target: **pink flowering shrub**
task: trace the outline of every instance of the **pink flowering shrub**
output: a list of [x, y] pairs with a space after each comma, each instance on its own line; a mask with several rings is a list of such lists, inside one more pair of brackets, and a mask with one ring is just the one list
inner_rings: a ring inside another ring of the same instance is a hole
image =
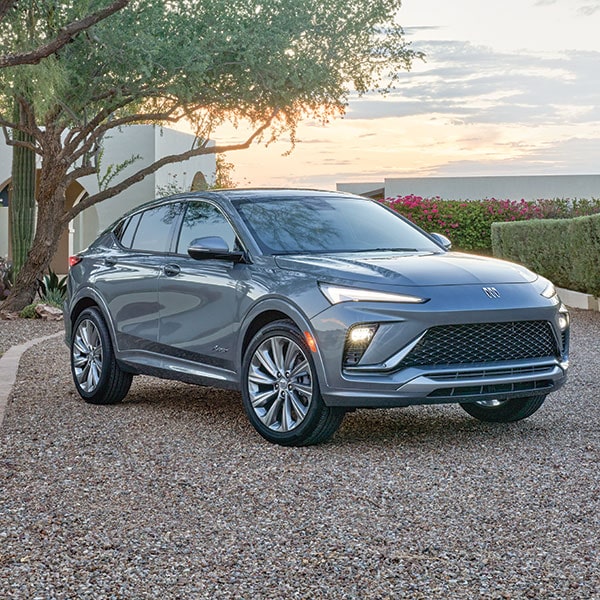
[[550, 218], [563, 218], [600, 213], [600, 199], [576, 200], [563, 199], [530, 201], [500, 200], [495, 198], [471, 201], [445, 200], [440, 197], [424, 198], [414, 195], [392, 198], [385, 198], [384, 203], [426, 231], [441, 233], [450, 238], [455, 249], [491, 254], [491, 224], [495, 222], [506, 222]]

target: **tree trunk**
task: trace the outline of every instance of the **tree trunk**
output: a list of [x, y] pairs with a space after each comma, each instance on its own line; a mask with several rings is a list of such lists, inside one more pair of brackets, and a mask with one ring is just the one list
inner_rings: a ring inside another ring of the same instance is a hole
[[[36, 155], [31, 149], [19, 146], [12, 146], [12, 180], [10, 202], [10, 222], [12, 261], [15, 275], [17, 275], [24, 264], [34, 236], [35, 213], [36, 161]], [[13, 129], [14, 141], [34, 142], [34, 137]]]
[[58, 161], [46, 158], [46, 156], [59, 157], [60, 137], [56, 140], [47, 140], [54, 148], [46, 154], [42, 166], [38, 194], [38, 209], [34, 240], [25, 262], [18, 274], [9, 295], [0, 308], [5, 311], [18, 312], [33, 302], [39, 286], [39, 282], [43, 274], [47, 272], [51, 261], [56, 251], [62, 232], [66, 226], [60, 223], [65, 211], [65, 183], [67, 169], [66, 165]]

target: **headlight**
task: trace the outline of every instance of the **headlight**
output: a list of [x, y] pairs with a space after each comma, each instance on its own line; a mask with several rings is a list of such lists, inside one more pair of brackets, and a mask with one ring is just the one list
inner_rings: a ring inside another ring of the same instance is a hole
[[427, 302], [428, 299], [426, 299], [410, 295], [399, 294], [356, 288], [343, 287], [321, 283], [319, 286], [322, 292], [329, 301], [333, 304], [344, 302], [370, 301], [375, 302], [384, 302], [407, 303], [415, 304]]

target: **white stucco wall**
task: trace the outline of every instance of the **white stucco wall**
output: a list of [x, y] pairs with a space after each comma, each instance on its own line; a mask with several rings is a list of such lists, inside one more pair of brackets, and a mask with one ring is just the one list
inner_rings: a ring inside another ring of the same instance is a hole
[[361, 194], [384, 186], [386, 197], [404, 196], [412, 194], [424, 197], [434, 197], [439, 196], [445, 199], [470, 200], [490, 198], [518, 200], [522, 199], [531, 200], [547, 198], [600, 198], [600, 175], [549, 175], [547, 176], [500, 176], [478, 177], [438, 177], [416, 178], [387, 178], [384, 183], [378, 182], [366, 183], [358, 182], [338, 183], [337, 190]]
[[[10, 177], [11, 173], [11, 153], [10, 148], [5, 145], [3, 141], [0, 141], [0, 189], [3, 189]], [[0, 256], [5, 258], [8, 254], [8, 208], [0, 206]]]
[[[202, 171], [209, 183], [215, 179], [215, 155], [207, 155], [193, 158], [183, 163], [174, 163], [166, 166], [115, 196], [85, 210], [71, 223], [72, 239], [71, 251], [76, 252], [86, 247], [103, 230], [125, 212], [158, 196], [159, 188], [166, 186], [170, 182], [175, 182], [186, 190], [190, 188], [195, 172]], [[102, 159], [102, 169], [104, 173], [109, 165], [120, 165], [135, 155], [141, 156], [133, 164], [127, 167], [112, 180], [111, 184], [117, 183], [163, 156], [182, 153], [191, 148], [194, 137], [183, 132], [147, 125], [137, 125], [113, 132], [104, 139], [104, 153]], [[0, 187], [10, 178], [11, 164], [11, 150], [0, 140]], [[0, 207], [0, 256], [6, 256], [8, 252], [8, 209]], [[90, 195], [99, 191], [98, 177], [92, 175], [78, 180]]]

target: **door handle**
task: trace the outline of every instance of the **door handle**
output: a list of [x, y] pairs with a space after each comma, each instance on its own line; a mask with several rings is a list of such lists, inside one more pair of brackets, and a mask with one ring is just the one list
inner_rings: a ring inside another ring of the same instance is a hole
[[174, 264], [169, 264], [171, 265], [166, 265], [163, 269], [164, 274], [168, 277], [172, 277], [177, 275], [181, 272], [181, 268], [178, 265]]
[[117, 259], [113, 257], [108, 257], [104, 259], [104, 264], [107, 266], [111, 267], [116, 265], [117, 263]]

